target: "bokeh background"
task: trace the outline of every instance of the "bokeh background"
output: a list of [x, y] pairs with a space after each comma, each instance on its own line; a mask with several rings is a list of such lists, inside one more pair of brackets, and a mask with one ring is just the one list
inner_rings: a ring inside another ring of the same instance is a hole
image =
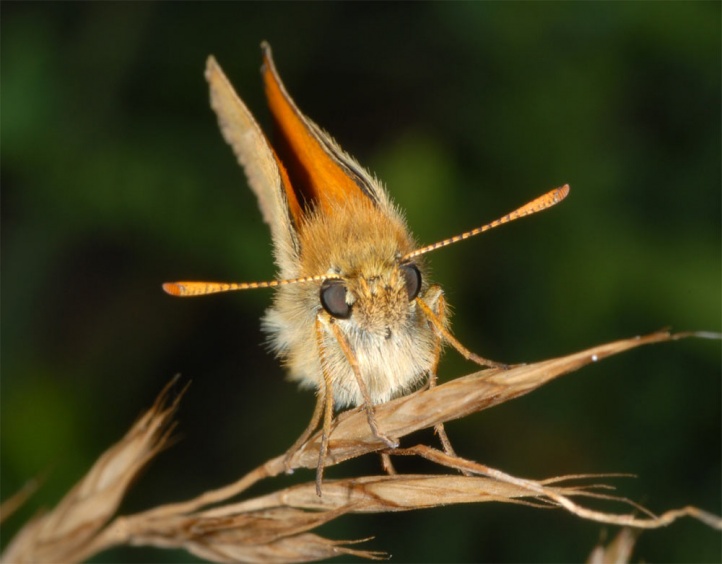
[[[219, 135], [202, 74], [206, 55], [213, 53], [263, 125], [268, 121], [259, 73], [261, 39], [271, 41], [279, 71], [300, 107], [387, 184], [420, 242], [431, 242], [487, 222], [557, 185], [571, 183], [571, 198], [552, 210], [433, 254], [431, 267], [455, 311], [454, 330], [461, 341], [484, 356], [513, 363], [538, 360], [667, 326], [680, 330], [721, 331], [720, 3], [662, 3], [1, 3], [2, 141], [2, 325], [1, 494], [4, 499], [32, 476], [46, 475], [44, 487], [1, 531], [3, 544], [37, 508], [54, 504], [178, 372], [193, 383], [179, 412], [181, 441], [152, 463], [121, 508], [126, 513], [188, 497], [228, 482], [288, 447], [308, 422], [315, 398], [286, 382], [278, 362], [265, 350], [258, 320], [272, 297], [267, 290], [181, 301], [162, 294], [160, 283], [178, 279], [259, 280], [273, 277], [270, 238], [236, 161]], [[721, 514], [721, 342], [688, 339], [633, 351], [570, 375], [524, 398], [447, 426], [459, 453], [520, 476], [540, 478], [568, 473], [632, 472], [639, 478], [615, 480], [620, 493], [658, 511], [690, 503]], [[338, 539], [374, 537], [366, 546], [390, 552], [396, 561], [580, 561], [609, 528], [556, 511], [486, 504], [390, 515], [347, 516], [320, 531]], [[689, 520], [641, 536], [634, 558], [645, 561], [718, 561], [722, 550], [720, 534]], [[184, 553], [127, 547], [98, 556], [95, 562], [194, 562]], [[328, 478], [380, 471], [377, 458], [369, 457], [327, 470]], [[475, 370], [450, 350], [441, 365], [441, 381]], [[310, 471], [257, 487], [251, 494], [312, 478]], [[420, 469], [404, 460], [406, 472]]]

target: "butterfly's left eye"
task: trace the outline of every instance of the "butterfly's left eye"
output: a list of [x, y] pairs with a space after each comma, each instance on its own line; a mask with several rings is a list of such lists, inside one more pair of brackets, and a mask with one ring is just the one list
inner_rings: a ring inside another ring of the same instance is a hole
[[405, 280], [406, 291], [407, 290], [410, 301], [414, 300], [418, 295], [420, 291], [422, 282], [421, 274], [416, 265], [412, 263], [401, 265], [401, 269]]
[[335, 279], [328, 279], [323, 281], [320, 292], [320, 299], [322, 307], [330, 314], [334, 317], [340, 319], [348, 319], [351, 314], [351, 307], [346, 301], [347, 290], [343, 280]]

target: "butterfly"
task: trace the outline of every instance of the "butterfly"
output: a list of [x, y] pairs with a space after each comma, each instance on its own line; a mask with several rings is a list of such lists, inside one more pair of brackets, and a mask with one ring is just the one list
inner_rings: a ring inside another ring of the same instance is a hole
[[[272, 145], [213, 57], [208, 58], [205, 74], [222, 135], [232, 149], [257, 198], [263, 218], [270, 227], [278, 276], [273, 281], [241, 283], [191, 282], [166, 283], [163, 290], [175, 296], [194, 296], [233, 290], [275, 288], [273, 303], [262, 320], [274, 352], [282, 359], [290, 379], [317, 391], [317, 403], [310, 423], [289, 452], [299, 449], [321, 423], [322, 429], [316, 483], [319, 496], [334, 410], [352, 406], [364, 406], [370, 428], [381, 447], [396, 448], [399, 441], [378, 427], [373, 406], [410, 392], [426, 381], [433, 386], [443, 345], [447, 342], [468, 359], [483, 366], [500, 367], [504, 365], [477, 356], [461, 344], [449, 331], [449, 318], [443, 289], [429, 281], [423, 255], [509, 222], [546, 209], [563, 200], [570, 193], [568, 184], [553, 190], [493, 222], [433, 244], [419, 247], [411, 234], [401, 212], [384, 187], [322, 129], [301, 112], [288, 93], [276, 69], [269, 44], [263, 43], [262, 77], [277, 136]], [[451, 447], [440, 426], [443, 444]]]

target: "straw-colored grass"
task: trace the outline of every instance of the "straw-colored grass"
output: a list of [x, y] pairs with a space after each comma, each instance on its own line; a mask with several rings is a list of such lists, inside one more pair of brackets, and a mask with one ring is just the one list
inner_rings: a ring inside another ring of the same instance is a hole
[[[377, 559], [386, 555], [354, 547], [356, 541], [333, 541], [314, 534], [313, 529], [344, 514], [401, 511], [459, 503], [502, 502], [562, 508], [584, 519], [638, 529], [665, 527], [682, 516], [692, 516], [709, 526], [722, 530], [722, 519], [691, 506], [655, 515], [634, 503], [610, 493], [611, 487], [595, 482], [601, 476], [562, 476], [539, 481], [525, 479], [422, 445], [388, 452], [394, 456], [421, 456], [439, 465], [439, 473], [427, 475], [392, 474], [324, 481], [322, 498], [317, 496], [314, 481], [290, 487], [260, 497], [230, 501], [255, 483], [294, 468], [316, 468], [321, 440], [318, 432], [294, 453], [283, 454], [262, 464], [235, 482], [185, 501], [163, 505], [130, 515], [116, 515], [119, 504], [141, 469], [168, 443], [174, 426], [172, 419], [182, 393], [169, 400], [172, 383], [163, 390], [153, 407], [134, 424], [127, 435], [105, 452], [86, 475], [57, 506], [27, 523], [10, 543], [2, 557], [3, 562], [79, 562], [113, 546], [126, 545], [181, 548], [210, 561], [312, 561], [345, 554]], [[484, 370], [376, 407], [378, 426], [390, 436], [398, 437], [473, 413], [526, 394], [559, 376], [638, 346], [690, 336], [660, 332], [646, 336], [620, 340], [563, 357], [505, 370]], [[369, 430], [365, 412], [359, 408], [339, 414], [330, 435], [326, 467], [388, 447]], [[589, 562], [604, 562], [630, 552], [636, 536], [625, 533], [605, 547], [597, 547], [589, 558]], [[603, 499], [627, 506], [624, 513], [593, 510], [582, 504], [585, 498]], [[6, 517], [25, 495], [3, 503], [2, 515]]]
[[587, 564], [613, 564], [626, 563], [630, 561], [631, 555], [639, 532], [627, 527], [623, 527], [618, 533], [608, 544], [604, 545], [600, 542], [593, 550], [590, 554], [587, 560]]

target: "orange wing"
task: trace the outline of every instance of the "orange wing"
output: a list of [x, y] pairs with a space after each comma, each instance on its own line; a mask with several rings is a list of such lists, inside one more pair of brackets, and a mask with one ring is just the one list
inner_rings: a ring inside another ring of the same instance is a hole
[[269, 45], [263, 44], [264, 62], [262, 72], [268, 101], [277, 129], [278, 137], [273, 140], [282, 162], [290, 180], [283, 178], [291, 213], [297, 228], [301, 226], [304, 213], [315, 207], [326, 213], [332, 212], [333, 203], [353, 198], [362, 198], [370, 203], [375, 198], [354, 179], [355, 173], [344, 159], [345, 155], [334, 141], [300, 111], [288, 94], [275, 68]]

